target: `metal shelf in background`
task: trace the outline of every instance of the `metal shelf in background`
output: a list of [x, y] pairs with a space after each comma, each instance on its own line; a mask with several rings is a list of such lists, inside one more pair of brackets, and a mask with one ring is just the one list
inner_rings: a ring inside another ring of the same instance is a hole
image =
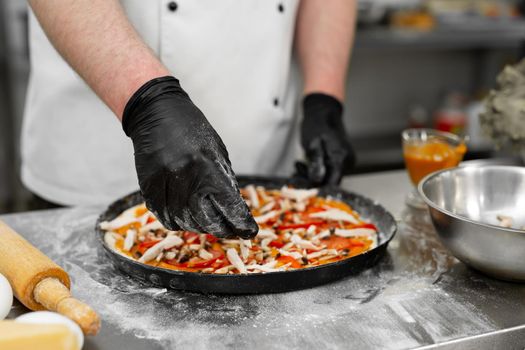
[[525, 20], [499, 21], [477, 20], [475, 21], [466, 21], [459, 23], [451, 23], [438, 25], [435, 29], [427, 32], [423, 31], [378, 27], [362, 28], [357, 31], [355, 45], [356, 49], [439, 49], [443, 50], [474, 49], [512, 49], [519, 48], [525, 41]]

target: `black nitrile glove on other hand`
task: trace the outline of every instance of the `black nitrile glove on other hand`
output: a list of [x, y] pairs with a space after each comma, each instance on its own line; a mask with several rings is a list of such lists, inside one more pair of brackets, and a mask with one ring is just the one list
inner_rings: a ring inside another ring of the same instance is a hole
[[342, 118], [343, 106], [338, 100], [331, 96], [319, 93], [306, 95], [303, 101], [303, 119], [301, 127], [301, 143], [306, 155], [306, 163], [296, 163], [298, 175], [307, 178], [312, 185], [320, 186], [327, 185], [338, 185], [342, 177], [350, 172], [355, 162], [355, 154], [351, 145], [347, 138]]
[[131, 98], [125, 108], [123, 116], [123, 127], [126, 134], [132, 139], [135, 153], [135, 163], [141, 191], [147, 206], [156, 216], [165, 227], [171, 230], [185, 230], [213, 234], [219, 237], [234, 237], [251, 238], [257, 234], [258, 228], [246, 204], [241, 198], [225, 145], [203, 114], [193, 103], [174, 77], [164, 77], [151, 80], [140, 88]]

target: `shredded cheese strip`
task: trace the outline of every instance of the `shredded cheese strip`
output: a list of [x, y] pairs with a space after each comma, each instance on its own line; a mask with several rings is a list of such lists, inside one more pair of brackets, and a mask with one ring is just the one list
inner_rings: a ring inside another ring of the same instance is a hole
[[176, 246], [182, 245], [184, 242], [180, 237], [176, 236], [168, 236], [163, 240], [147, 250], [144, 254], [139, 260], [139, 262], [147, 262], [156, 258], [162, 251], [162, 250], [166, 250]]
[[276, 210], [274, 210], [260, 216], [254, 217], [255, 221], [259, 224], [263, 224], [276, 217], [280, 214], [280, 212]]
[[257, 192], [254, 186], [252, 185], [248, 185], [246, 188], [247, 193], [248, 191], [248, 196], [252, 207], [256, 209], [260, 208], [259, 207], [259, 201]]
[[122, 227], [138, 221], [137, 218], [133, 217], [125, 216], [120, 216], [109, 222], [107, 221], [101, 222], [100, 225], [101, 229], [109, 231], [118, 229]]
[[297, 202], [302, 202], [310, 198], [317, 196], [318, 192], [319, 192], [318, 189], [295, 189], [285, 186], [281, 188], [281, 193], [283, 197], [293, 200]]
[[372, 236], [376, 234], [376, 231], [372, 229], [364, 228], [357, 228], [355, 229], [335, 229], [335, 235], [346, 238], [352, 237], [367, 236]]
[[227, 255], [228, 259], [233, 266], [235, 266], [240, 273], [247, 273], [247, 270], [243, 262], [234, 248], [229, 248], [227, 251]]
[[268, 239], [273, 240], [278, 238], [278, 237], [273, 230], [265, 229], [259, 229], [259, 231], [257, 235], [257, 238], [261, 240], [264, 239]]
[[343, 221], [348, 222], [354, 224], [359, 224], [359, 222], [353, 215], [339, 209], [328, 209], [328, 210], [316, 213], [310, 214], [311, 219], [312, 218], [318, 218], [328, 220], [339, 221]]
[[319, 250], [323, 248], [321, 247], [315, 246], [312, 242], [302, 239], [297, 235], [295, 233], [291, 238], [291, 242], [295, 244], [298, 248], [314, 250]]
[[136, 230], [128, 229], [126, 233], [126, 237], [124, 241], [123, 249], [126, 251], [130, 251], [135, 241], [136, 235], [137, 234]]

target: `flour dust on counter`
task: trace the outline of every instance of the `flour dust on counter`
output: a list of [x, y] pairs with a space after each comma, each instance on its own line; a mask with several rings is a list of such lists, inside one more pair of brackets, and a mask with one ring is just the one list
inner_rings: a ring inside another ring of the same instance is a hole
[[229, 348], [284, 349], [299, 347], [333, 349], [350, 345], [360, 349], [399, 349], [410, 348], [492, 331], [496, 328], [493, 321], [478, 311], [466, 296], [451, 293], [449, 284], [456, 283], [445, 278], [436, 279], [432, 271], [417, 268], [410, 254], [403, 253], [404, 241], [395, 240], [386, 257], [378, 265], [358, 275], [346, 278], [338, 282], [302, 291], [277, 294], [233, 296], [196, 294], [156, 288], [142, 284], [116, 270], [110, 262], [102, 257], [95, 238], [94, 225], [101, 208], [79, 208], [6, 216], [4, 220], [11, 225], [65, 269], [73, 279], [74, 293], [97, 309], [101, 316], [103, 324], [114, 326], [121, 332], [138, 338], [151, 340], [166, 348], [225, 349]]

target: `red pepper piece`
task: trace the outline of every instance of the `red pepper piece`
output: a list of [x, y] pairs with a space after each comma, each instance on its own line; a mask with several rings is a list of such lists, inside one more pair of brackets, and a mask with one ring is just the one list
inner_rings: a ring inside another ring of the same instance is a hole
[[218, 241], [218, 238], [215, 236], [211, 234], [206, 234], [206, 240], [211, 243], [214, 243]]
[[144, 242], [140, 243], [137, 249], [139, 249], [137, 250], [143, 254], [148, 248], [149, 248], [153, 246], [162, 240], [151, 240], [153, 241]]
[[268, 246], [278, 248], [278, 249], [283, 247], [285, 245], [284, 242], [283, 242], [279, 240], [275, 240], [271, 242], [268, 245]]
[[199, 235], [197, 233], [188, 231], [185, 231], [183, 234], [183, 238], [185, 242], [192, 239], [194, 237], [199, 238]]
[[374, 224], [370, 223], [364, 223], [362, 224], [353, 225], [352, 228], [352, 229], [363, 228], [372, 229], [376, 231], [378, 231], [377, 227]]
[[195, 262], [188, 262], [187, 266], [189, 267], [196, 268], [204, 268], [212, 266], [218, 259], [224, 258], [224, 254], [223, 253], [218, 251], [213, 250], [209, 252], [214, 256], [211, 259], [207, 260], [203, 260]]
[[292, 257], [290, 256], [280, 256], [280, 257], [276, 259], [276, 260], [284, 265], [289, 263], [291, 264], [290, 266], [294, 268], [299, 268], [302, 266], [301, 263]]
[[351, 246], [357, 247], [361, 247], [365, 246], [364, 242], [363, 242], [359, 240], [349, 238]]

